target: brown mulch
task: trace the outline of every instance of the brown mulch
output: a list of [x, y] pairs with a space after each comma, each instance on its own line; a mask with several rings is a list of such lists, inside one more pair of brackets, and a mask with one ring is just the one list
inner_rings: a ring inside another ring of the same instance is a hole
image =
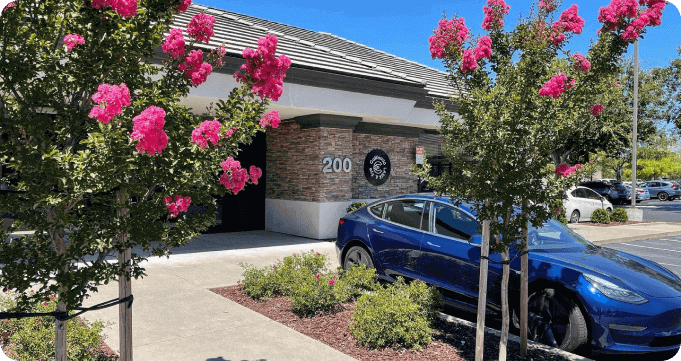
[[[212, 291], [299, 332], [334, 348], [358, 360], [386, 361], [397, 360], [403, 361], [440, 360], [450, 360], [454, 361], [473, 360], [475, 353], [475, 334], [476, 330], [466, 325], [453, 323], [438, 319], [435, 324], [433, 342], [420, 350], [412, 350], [401, 348], [388, 348], [380, 350], [371, 350], [358, 346], [350, 330], [351, 315], [355, 308], [354, 303], [342, 304], [335, 313], [320, 315], [310, 318], [301, 318], [293, 313], [290, 301], [282, 297], [273, 297], [266, 301], [255, 301], [244, 293], [241, 285], [212, 289]], [[528, 348], [528, 358], [519, 357], [519, 344], [509, 341], [507, 351], [509, 361], [565, 361], [563, 357], [537, 349]], [[484, 360], [498, 360], [499, 337], [489, 334], [485, 334]]]

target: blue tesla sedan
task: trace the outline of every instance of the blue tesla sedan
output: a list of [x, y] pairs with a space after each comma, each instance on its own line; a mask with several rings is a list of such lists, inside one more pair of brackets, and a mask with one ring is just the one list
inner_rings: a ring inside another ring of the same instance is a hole
[[[528, 326], [529, 338], [568, 351], [589, 351], [593, 354], [634, 354], [653, 353], [670, 359], [678, 350], [681, 343], [681, 279], [659, 264], [627, 253], [592, 244], [558, 221], [552, 220], [540, 227], [529, 229], [529, 309]], [[391, 282], [400, 276], [408, 280], [419, 279], [437, 288], [448, 305], [472, 312], [477, 310], [481, 247], [478, 220], [466, 205], [455, 206], [448, 198], [428, 195], [404, 195], [380, 200], [340, 218], [336, 243], [337, 257], [345, 269], [356, 263], [375, 268], [380, 279]], [[501, 287], [502, 267], [499, 253], [490, 253], [487, 308], [494, 318], [501, 314]], [[513, 325], [518, 328], [520, 276], [520, 260], [517, 249], [511, 247], [509, 298]]]

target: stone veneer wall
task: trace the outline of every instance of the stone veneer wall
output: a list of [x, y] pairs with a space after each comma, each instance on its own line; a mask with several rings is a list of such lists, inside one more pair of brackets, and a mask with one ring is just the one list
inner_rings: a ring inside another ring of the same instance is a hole
[[[418, 138], [408, 138], [404, 137], [354, 133], [352, 138], [353, 146], [352, 199], [374, 199], [408, 193], [417, 193], [417, 177], [409, 173], [411, 165], [415, 163], [415, 148]], [[377, 148], [381, 149], [388, 154], [391, 165], [391, 173], [387, 182], [379, 186], [371, 185], [366, 179], [364, 173], [364, 161], [367, 154], [372, 150]]]
[[287, 121], [281, 123], [278, 128], [267, 129], [266, 198], [318, 202], [327, 202], [350, 201], [352, 194], [351, 188], [352, 180], [352, 173], [340, 172], [322, 173], [324, 157], [339, 158], [352, 157], [353, 134], [351, 129], [328, 128], [320, 128], [302, 129], [296, 121]]

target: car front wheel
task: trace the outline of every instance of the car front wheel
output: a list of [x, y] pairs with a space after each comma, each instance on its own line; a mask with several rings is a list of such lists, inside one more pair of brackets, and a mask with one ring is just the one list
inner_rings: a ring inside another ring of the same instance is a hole
[[660, 192], [658, 195], [659, 200], [662, 201], [666, 201], [668, 198], [669, 197], [667, 193], [663, 192]]
[[545, 289], [529, 296], [528, 309], [528, 337], [534, 341], [543, 343], [570, 352], [574, 351], [587, 343], [588, 339], [588, 332], [586, 322], [578, 306], [567, 297], [557, 292], [553, 289]]
[[570, 223], [578, 223], [580, 218], [580, 213], [578, 210], [574, 210], [571, 215], [570, 218]]
[[352, 246], [347, 252], [344, 259], [343, 264], [343, 269], [348, 269], [354, 265], [358, 266], [362, 264], [366, 265], [366, 268], [374, 268], [374, 264], [368, 251], [364, 247], [360, 246]]

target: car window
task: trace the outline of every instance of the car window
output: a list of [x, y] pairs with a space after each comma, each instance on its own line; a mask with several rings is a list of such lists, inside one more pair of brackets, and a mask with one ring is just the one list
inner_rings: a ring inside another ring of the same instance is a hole
[[478, 224], [476, 220], [459, 209], [440, 204], [434, 204], [433, 207], [434, 217], [433, 215], [434, 223], [432, 228], [434, 233], [455, 238], [468, 239], [473, 235], [478, 233]]
[[595, 192], [589, 189], [583, 189], [587, 198], [592, 199], [600, 200], [600, 196]]
[[578, 188], [573, 192], [573, 196], [580, 198], [586, 198], [585, 191], [584, 193], [584, 188]]
[[594, 245], [572, 230], [563, 224], [554, 220], [552, 220], [545, 223], [539, 228], [530, 227], [529, 234], [530, 234], [528, 246], [528, 250], [551, 249], [564, 249], [574, 247], [586, 246], [590, 248], [594, 248]]
[[649, 182], [647, 183], [648, 187], [658, 187], [660, 186], [659, 182]]
[[372, 214], [380, 218], [382, 218], [383, 214], [384, 203], [378, 205], [370, 207], [369, 209]]
[[404, 201], [399, 201], [388, 203], [384, 219], [406, 226], [418, 229], [421, 227], [421, 221], [424, 211], [426, 201], [402, 200]]

